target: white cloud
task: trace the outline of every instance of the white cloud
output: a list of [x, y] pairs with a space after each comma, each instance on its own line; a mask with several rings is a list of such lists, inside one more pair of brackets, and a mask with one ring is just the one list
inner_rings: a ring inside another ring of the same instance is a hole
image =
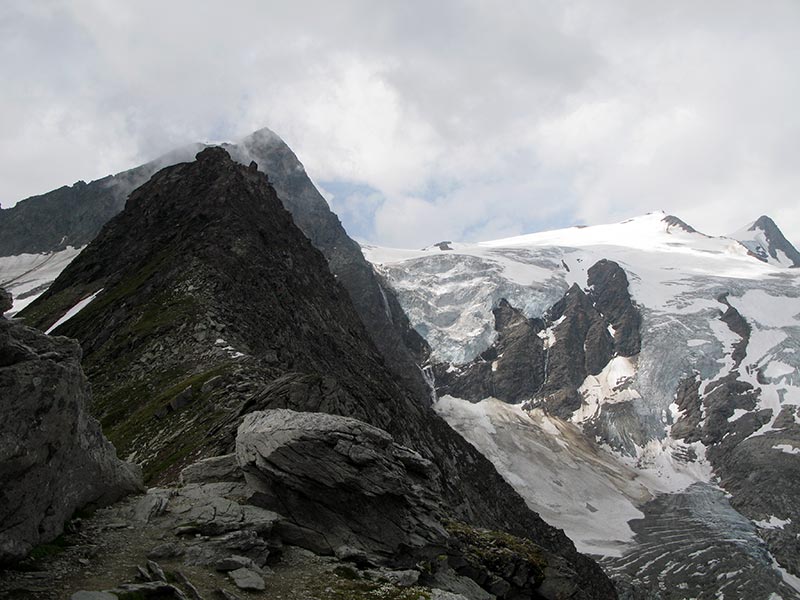
[[377, 242], [420, 246], [442, 238], [489, 237], [568, 223], [616, 220], [658, 208], [673, 212], [708, 233], [726, 233], [766, 212], [775, 218], [791, 239], [800, 244], [800, 213], [795, 209], [800, 181], [800, 76], [795, 65], [800, 46], [800, 5], [792, 0], [759, 3], [732, 1], [645, 3], [631, 0], [509, 3], [502, 7], [482, 2], [392, 3], [350, 2], [238, 3], [83, 0], [28, 3], [18, 0], [0, 6], [0, 49], [7, 58], [0, 65], [3, 88], [0, 92], [0, 201], [5, 206], [27, 195], [124, 169], [188, 141], [236, 138], [267, 125], [286, 138], [317, 182], [349, 182], [373, 192], [332, 199], [345, 220]]

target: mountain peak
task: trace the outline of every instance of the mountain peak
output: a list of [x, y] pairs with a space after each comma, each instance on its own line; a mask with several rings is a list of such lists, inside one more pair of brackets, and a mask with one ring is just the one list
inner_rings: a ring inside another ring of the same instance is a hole
[[666, 223], [668, 228], [674, 227], [682, 230], [688, 233], [699, 233], [696, 229], [689, 225], [681, 219], [673, 215], [665, 215], [661, 220]]
[[227, 150], [220, 146], [209, 146], [196, 154], [196, 160], [204, 165], [212, 162], [219, 162], [232, 161], [230, 155]]
[[773, 219], [766, 215], [762, 215], [750, 225], [727, 236], [736, 240], [746, 248], [751, 255], [763, 262], [783, 267], [795, 268], [800, 267], [800, 253], [785, 237]]

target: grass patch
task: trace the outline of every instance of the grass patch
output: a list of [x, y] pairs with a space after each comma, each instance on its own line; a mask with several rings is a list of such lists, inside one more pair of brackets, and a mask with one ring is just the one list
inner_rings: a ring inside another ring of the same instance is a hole
[[60, 291], [44, 299], [38, 299], [26, 307], [17, 315], [26, 325], [44, 330], [54, 323], [64, 314], [81, 300], [95, 292], [94, 285], [80, 284]]
[[511, 564], [518, 561], [524, 561], [530, 565], [532, 573], [537, 584], [541, 583], [544, 579], [544, 571], [547, 566], [547, 561], [541, 548], [532, 541], [503, 532], [487, 530], [473, 527], [460, 522], [451, 521], [444, 524], [447, 531], [458, 540], [467, 560], [497, 573], [501, 573]]
[[[167, 435], [181, 427], [181, 435], [175, 437], [154, 454], [151, 450], [146, 453], [147, 459], [143, 465], [144, 482], [149, 482], [202, 447], [208, 441], [205, 434], [210, 426], [222, 415], [208, 406], [204, 407], [202, 418], [190, 420], [188, 424], [182, 419], [188, 411], [197, 411], [196, 404], [206, 400], [200, 389], [209, 379], [228, 373], [234, 367], [233, 363], [227, 362], [202, 372], [185, 377], [176, 383], [163, 382], [159, 387], [164, 390], [155, 394], [144, 390], [141, 385], [127, 386], [116, 391], [112, 397], [104, 399], [104, 406], [114, 406], [101, 421], [104, 426], [105, 433], [123, 456], [140, 450], [140, 440], [150, 441], [158, 436]], [[192, 400], [190, 404], [174, 412], [169, 406], [170, 401], [187, 389], [191, 390]], [[174, 373], [170, 372], [163, 379], [174, 379]], [[152, 397], [141, 405], [143, 395]]]
[[401, 588], [388, 583], [380, 583], [357, 578], [351, 574], [342, 576], [338, 567], [328, 577], [317, 580], [315, 584], [310, 591], [313, 598], [317, 600], [430, 600], [431, 594], [429, 589], [416, 586]]

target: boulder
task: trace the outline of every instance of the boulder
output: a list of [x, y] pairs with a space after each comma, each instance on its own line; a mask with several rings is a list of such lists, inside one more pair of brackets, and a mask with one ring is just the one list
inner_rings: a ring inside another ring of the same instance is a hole
[[266, 586], [264, 578], [256, 572], [247, 568], [240, 568], [228, 572], [229, 575], [237, 587], [244, 590], [261, 591], [265, 590]]
[[81, 351], [77, 342], [61, 337], [50, 337], [16, 322], [0, 319], [0, 494], [0, 563], [23, 559], [35, 546], [54, 540], [63, 530], [64, 523], [79, 509], [87, 505], [106, 505], [129, 493], [141, 490], [141, 477], [135, 467], [118, 459], [114, 447], [103, 435], [98, 423], [86, 412], [90, 396], [89, 387], [80, 365]]
[[413, 451], [394, 443], [392, 436], [385, 431], [354, 419], [322, 413], [302, 413], [282, 408], [248, 414], [237, 431], [236, 454], [249, 486], [255, 491], [249, 502], [271, 510], [281, 510], [294, 527], [292, 543], [333, 555], [338, 548], [345, 547], [364, 553], [375, 563], [413, 564], [420, 558], [434, 556], [444, 548], [448, 535], [441, 522], [439, 484], [430, 463]]
[[180, 480], [182, 484], [199, 483], [230, 482], [243, 481], [243, 474], [239, 468], [234, 454], [229, 454], [210, 458], [198, 461], [188, 466], [181, 471], [180, 476]]

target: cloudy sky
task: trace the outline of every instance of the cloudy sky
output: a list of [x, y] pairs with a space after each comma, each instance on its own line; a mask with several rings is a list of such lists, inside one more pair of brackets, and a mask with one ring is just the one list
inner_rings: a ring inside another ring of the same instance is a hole
[[418, 246], [445, 239], [482, 240], [574, 224], [608, 222], [663, 208], [709, 234], [728, 234], [765, 212], [773, 217], [791, 240], [800, 245], [800, 1], [719, 0], [519, 1], [427, 1], [247, 2], [71, 0], [5, 0], [0, 5], [0, 203], [6, 208], [23, 198], [81, 179], [88, 180], [129, 168], [188, 141], [235, 140], [266, 125], [289, 142], [353, 236], [385, 245]]

